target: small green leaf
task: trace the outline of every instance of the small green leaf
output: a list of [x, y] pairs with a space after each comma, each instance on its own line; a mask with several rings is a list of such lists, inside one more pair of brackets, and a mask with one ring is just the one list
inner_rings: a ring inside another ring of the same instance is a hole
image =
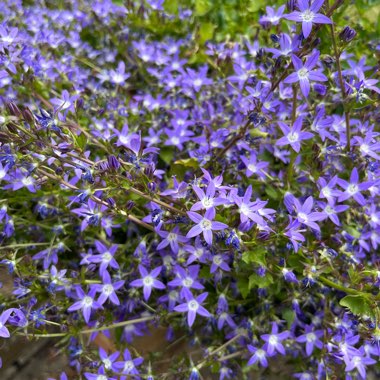
[[255, 247], [251, 250], [243, 253], [242, 259], [246, 264], [255, 263], [259, 264], [263, 266], [266, 266], [266, 261], [265, 257], [267, 251], [265, 247]]
[[171, 147], [163, 147], [160, 151], [159, 157], [167, 164], [169, 165], [171, 162], [173, 158], [174, 154], [173, 148]]
[[260, 288], [264, 288], [267, 287], [273, 283], [273, 276], [268, 273], [266, 273], [266, 275], [262, 277], [255, 273], [249, 277], [249, 289], [251, 289], [256, 286]]
[[211, 40], [213, 38], [215, 26], [214, 24], [207, 22], [206, 23], [202, 23], [199, 29], [199, 40], [200, 44], [202, 44], [206, 42], [207, 40]]
[[367, 316], [373, 318], [374, 318], [374, 311], [371, 305], [371, 302], [366, 298], [362, 296], [358, 295], [348, 295], [346, 296], [340, 300], [340, 305], [343, 307], [347, 307], [354, 315]]
[[195, 15], [198, 16], [202, 16], [204, 15], [211, 10], [212, 6], [213, 6], [212, 1], [208, 0], [196, 0], [195, 3]]
[[187, 158], [189, 159], [184, 159], [178, 160], [174, 162], [174, 165], [181, 165], [187, 167], [195, 168], [195, 169], [199, 168], [199, 164], [197, 159], [195, 158]]
[[241, 294], [244, 299], [247, 298], [250, 289], [248, 287], [248, 282], [246, 278], [239, 278], [237, 284], [239, 290]]

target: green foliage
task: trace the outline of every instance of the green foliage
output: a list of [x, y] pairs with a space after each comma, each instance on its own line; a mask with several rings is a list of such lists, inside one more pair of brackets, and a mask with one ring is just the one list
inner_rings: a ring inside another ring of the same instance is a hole
[[348, 295], [346, 296], [340, 300], [340, 305], [344, 307], [347, 307], [352, 313], [356, 315], [369, 317], [374, 318], [374, 309], [370, 301], [366, 297], [359, 295]]

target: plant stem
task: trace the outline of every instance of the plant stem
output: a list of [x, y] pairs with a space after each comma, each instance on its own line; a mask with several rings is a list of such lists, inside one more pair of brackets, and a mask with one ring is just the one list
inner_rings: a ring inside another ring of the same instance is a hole
[[344, 111], [346, 127], [346, 140], [347, 138], [346, 147], [346, 151], [350, 151], [351, 132], [350, 127], [350, 118], [349, 111], [346, 106], [345, 103], [347, 95], [345, 89], [344, 80], [343, 80], [341, 64], [340, 63], [340, 53], [337, 46], [335, 30], [334, 24], [331, 24], [331, 34], [334, 52], [337, 67], [339, 83], [342, 94], [342, 102]]
[[342, 285], [336, 283], [322, 276], [319, 276], [318, 279], [319, 281], [328, 286], [337, 289], [335, 290], [339, 290], [348, 294], [359, 295], [363, 295], [363, 293], [354, 289], [348, 288]]

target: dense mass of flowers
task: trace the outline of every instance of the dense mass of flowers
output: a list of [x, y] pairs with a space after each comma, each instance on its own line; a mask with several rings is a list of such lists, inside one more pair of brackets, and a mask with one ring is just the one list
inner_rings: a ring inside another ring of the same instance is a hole
[[[10, 0], [2, 2], [0, 32], [0, 259], [14, 279], [13, 296], [1, 295], [0, 336], [3, 341], [14, 334], [34, 339], [56, 338], [69, 355], [76, 376], [90, 380], [123, 379], [189, 379], [211, 378], [211, 371], [222, 379], [264, 378], [274, 366], [288, 368], [282, 378], [313, 379], [366, 379], [368, 371], [377, 372], [380, 353], [379, 291], [380, 204], [379, 65], [380, 44], [372, 41], [367, 57], [353, 48], [358, 34], [353, 28], [336, 25], [334, 18], [343, 1], [301, 0], [266, 7], [261, 13], [257, 35], [216, 42], [204, 27], [193, 25], [194, 9], [189, 5], [167, 11], [162, 0], [114, 2], [108, 0], [51, 2], [25, 2]], [[163, 374], [156, 365], [166, 352], [154, 352], [144, 358], [134, 346], [134, 339], [159, 326], [166, 329], [167, 346], [180, 337], [202, 353], [200, 357], [187, 350], [178, 353]], [[94, 344], [101, 333], [115, 349]]]

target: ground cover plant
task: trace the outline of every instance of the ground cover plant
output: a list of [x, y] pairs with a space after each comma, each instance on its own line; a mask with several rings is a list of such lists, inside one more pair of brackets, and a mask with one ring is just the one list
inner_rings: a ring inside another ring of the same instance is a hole
[[[271, 369], [283, 365], [282, 378], [313, 379], [364, 379], [379, 372], [380, 319], [380, 154], [379, 123], [380, 4], [376, 1], [229, 1], [109, 1], [30, 1], [4, 0], [0, 10], [0, 263], [14, 278], [13, 296], [0, 295], [0, 335], [3, 345], [14, 334], [31, 340], [52, 338], [70, 357], [71, 372], [79, 379], [243, 379], [270, 378]], [[134, 346], [135, 337], [148, 336], [153, 327], [164, 327], [168, 346], [182, 339], [202, 353], [197, 356], [190, 349], [178, 354], [163, 371], [158, 365], [165, 355], [164, 351], [142, 355]]]

